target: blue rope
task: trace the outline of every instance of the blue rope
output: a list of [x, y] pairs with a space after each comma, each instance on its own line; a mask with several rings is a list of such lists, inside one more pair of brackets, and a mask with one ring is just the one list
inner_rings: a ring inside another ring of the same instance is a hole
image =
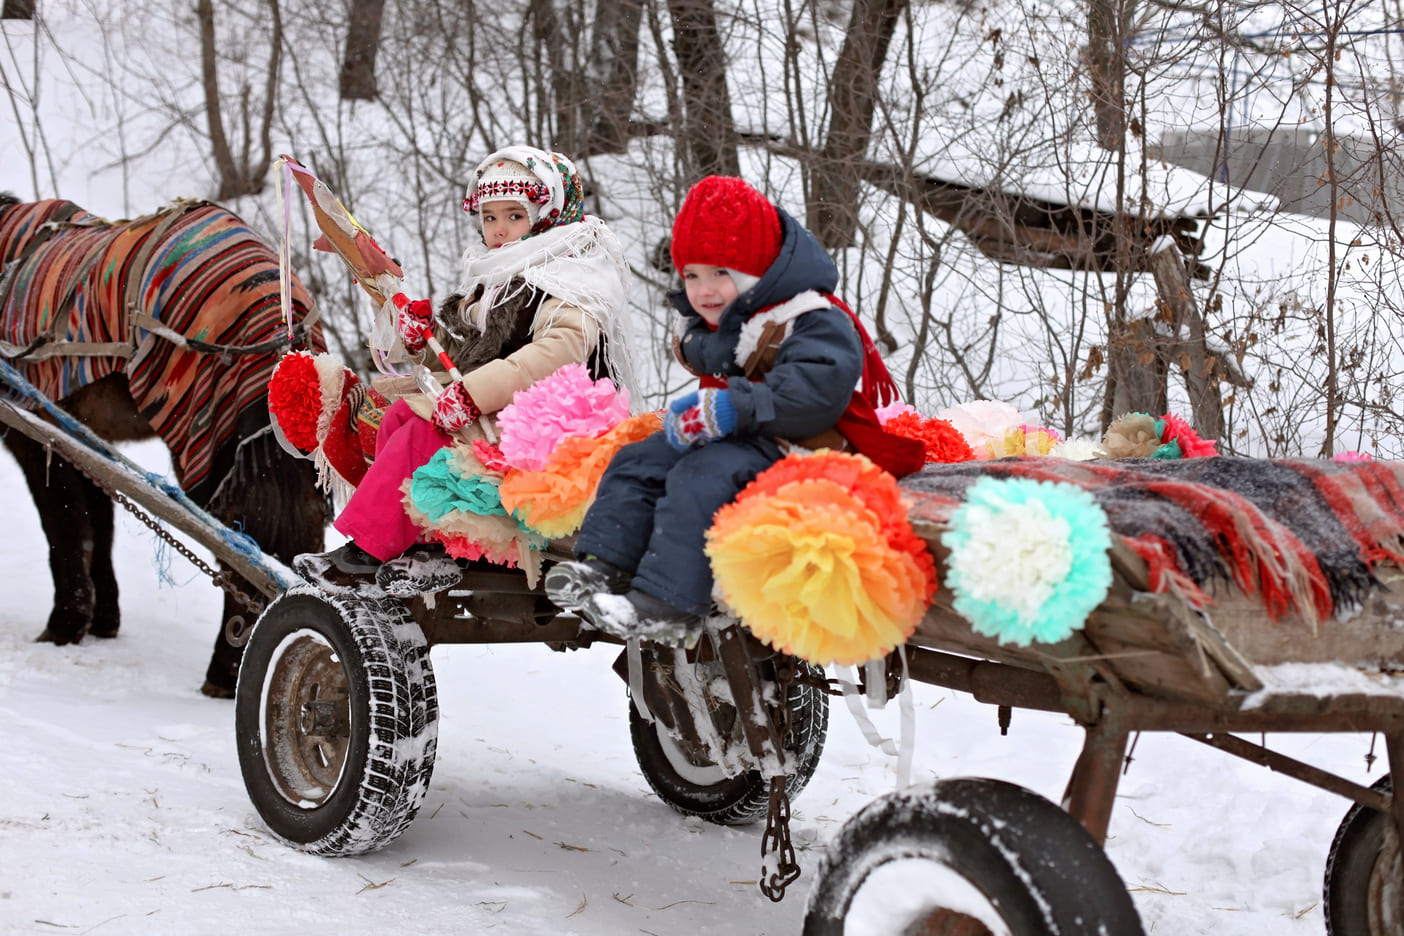
[[287, 576], [280, 574], [268, 565], [268, 558], [253, 538], [244, 533], [230, 529], [191, 500], [177, 484], [162, 475], [146, 471], [126, 458], [109, 443], [54, 403], [7, 361], [0, 357], [0, 381], [9, 386], [19, 398], [32, 401], [49, 414], [64, 431], [98, 454], [136, 474], [183, 507], [233, 551], [249, 560], [250, 564], [262, 569], [272, 580], [286, 583]]

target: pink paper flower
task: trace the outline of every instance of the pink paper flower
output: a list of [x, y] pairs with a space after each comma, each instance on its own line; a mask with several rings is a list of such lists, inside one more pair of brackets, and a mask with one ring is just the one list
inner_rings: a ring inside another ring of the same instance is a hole
[[541, 470], [552, 452], [563, 439], [570, 437], [598, 438], [629, 416], [629, 401], [627, 391], [619, 391], [609, 379], [593, 380], [583, 364], [573, 363], [564, 366], [551, 375], [514, 394], [512, 403], [502, 409], [497, 417], [501, 452], [509, 467], [530, 471]]

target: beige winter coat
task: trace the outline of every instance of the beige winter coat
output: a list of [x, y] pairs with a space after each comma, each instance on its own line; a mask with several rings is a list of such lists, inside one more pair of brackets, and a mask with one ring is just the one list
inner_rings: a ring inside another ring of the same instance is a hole
[[[510, 403], [515, 392], [523, 390], [569, 363], [586, 363], [600, 342], [600, 331], [594, 320], [578, 307], [549, 296], [543, 300], [535, 318], [539, 330], [535, 330], [529, 343], [507, 356], [492, 360], [463, 375], [462, 382], [477, 406], [486, 415], [494, 414]], [[406, 399], [416, 413], [427, 419], [433, 413], [433, 400], [422, 394], [414, 394]], [[436, 372], [435, 376], [445, 383], [449, 377], [432, 354], [425, 359]]]

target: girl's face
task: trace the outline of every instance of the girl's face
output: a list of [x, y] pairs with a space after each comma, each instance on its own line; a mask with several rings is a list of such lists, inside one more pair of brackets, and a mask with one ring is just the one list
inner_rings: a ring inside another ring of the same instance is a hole
[[520, 238], [529, 232], [532, 225], [531, 217], [519, 202], [507, 200], [484, 202], [479, 206], [485, 244], [491, 249], [495, 249]]
[[709, 325], [716, 326], [727, 306], [738, 297], [739, 291], [730, 273], [723, 267], [697, 263], [683, 265], [682, 274], [686, 295], [693, 309], [697, 311]]

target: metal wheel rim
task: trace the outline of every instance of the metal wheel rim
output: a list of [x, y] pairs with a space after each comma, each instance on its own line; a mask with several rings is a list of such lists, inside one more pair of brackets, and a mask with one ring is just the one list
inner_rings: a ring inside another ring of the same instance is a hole
[[1391, 816], [1388, 821], [1382, 843], [1369, 877], [1367, 892], [1367, 908], [1369, 932], [1381, 936], [1404, 932], [1404, 920], [1400, 916], [1404, 909], [1404, 862], [1401, 858], [1399, 838]]
[[311, 630], [299, 630], [287, 635], [273, 652], [263, 684], [260, 711], [265, 760], [274, 788], [289, 802], [309, 809], [325, 804], [338, 787], [346, 762], [351, 737], [348, 675], [334, 650], [321, 633]]
[[656, 722], [654, 728], [660, 749], [671, 768], [681, 779], [696, 786], [703, 787], [712, 786], [732, 779], [732, 775], [718, 764], [698, 765], [693, 763], [671, 734], [667, 728]]

